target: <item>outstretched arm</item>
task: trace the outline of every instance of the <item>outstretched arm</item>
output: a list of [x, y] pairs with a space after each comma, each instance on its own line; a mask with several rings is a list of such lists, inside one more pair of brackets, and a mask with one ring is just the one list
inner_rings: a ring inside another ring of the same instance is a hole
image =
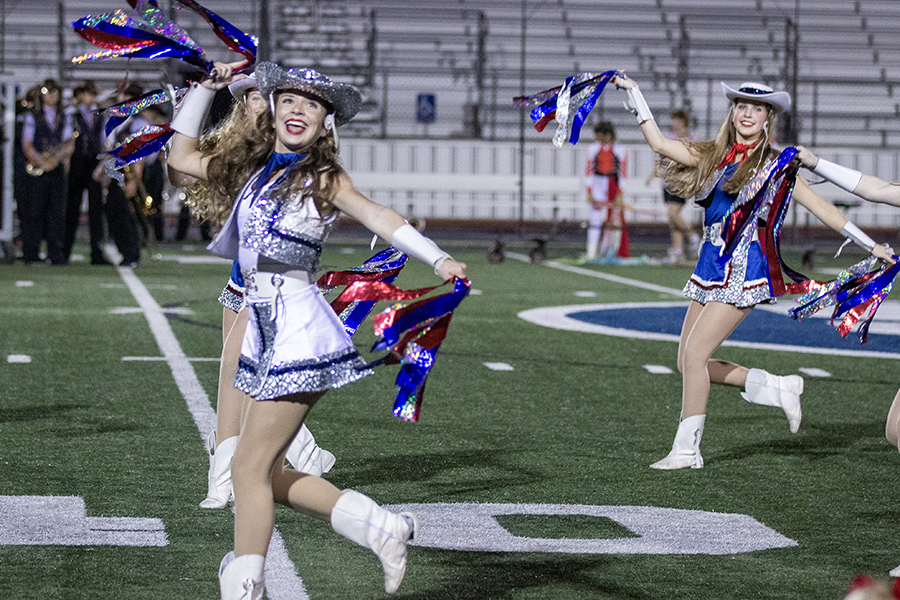
[[628, 95], [626, 106], [636, 115], [643, 135], [648, 144], [653, 151], [678, 163], [690, 166], [698, 165], [698, 157], [692, 152], [688, 146], [679, 140], [670, 139], [663, 135], [655, 121], [640, 91], [636, 82], [623, 75], [616, 75], [611, 82], [619, 88], [625, 89]]
[[893, 263], [891, 256], [894, 251], [886, 244], [877, 244], [844, 216], [840, 210], [826, 201], [809, 187], [802, 179], [798, 177], [796, 183], [793, 196], [800, 204], [809, 210], [822, 222], [835, 231], [847, 237], [876, 257]]
[[392, 245], [403, 252], [420, 260], [433, 267], [436, 275], [445, 280], [455, 277], [466, 278], [466, 265], [453, 260], [447, 253], [442, 251], [433, 241], [422, 235], [413, 227], [406, 222], [401, 215], [392, 209], [371, 201], [357, 190], [347, 174], [339, 175], [338, 190], [333, 200], [334, 206], [351, 217], [358, 220], [371, 231], [383, 239], [390, 240]]
[[798, 157], [802, 165], [818, 175], [846, 190], [868, 201], [888, 204], [900, 207], [900, 184], [888, 182], [877, 177], [863, 174], [858, 171], [819, 158], [803, 146], [798, 146], [799, 152]]
[[172, 139], [168, 160], [173, 169], [183, 175], [205, 180], [207, 179], [208, 158], [200, 152], [198, 142], [205, 118], [216, 92], [238, 79], [244, 78], [245, 75], [233, 75], [233, 69], [244, 63], [225, 64], [216, 62], [213, 73], [194, 85], [185, 98], [180, 109], [172, 122], [172, 128], [176, 133]]

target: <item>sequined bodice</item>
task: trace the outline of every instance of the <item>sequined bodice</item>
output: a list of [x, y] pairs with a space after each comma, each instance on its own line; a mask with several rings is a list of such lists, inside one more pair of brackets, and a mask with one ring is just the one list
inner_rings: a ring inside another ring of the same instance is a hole
[[240, 233], [239, 261], [243, 270], [255, 268], [258, 254], [314, 275], [318, 269], [322, 248], [336, 218], [336, 213], [325, 217], [320, 215], [312, 198], [293, 197], [286, 199], [274, 199], [270, 198], [272, 188], [280, 182], [276, 181], [263, 187], [258, 193], [253, 193], [249, 182], [240, 194], [237, 212], [237, 229]]

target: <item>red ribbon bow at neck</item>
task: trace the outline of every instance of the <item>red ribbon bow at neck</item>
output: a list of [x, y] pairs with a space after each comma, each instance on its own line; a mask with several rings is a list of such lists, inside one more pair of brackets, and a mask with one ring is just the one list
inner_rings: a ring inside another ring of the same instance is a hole
[[756, 147], [760, 140], [757, 140], [750, 144], [742, 144], [735, 142], [726, 154], [724, 158], [717, 167], [717, 169], [729, 164], [740, 154], [740, 162], [746, 159], [748, 151]]

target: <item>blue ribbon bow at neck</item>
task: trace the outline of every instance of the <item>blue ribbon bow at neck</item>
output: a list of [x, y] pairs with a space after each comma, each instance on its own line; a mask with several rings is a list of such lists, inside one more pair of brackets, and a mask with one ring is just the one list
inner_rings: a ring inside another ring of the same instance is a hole
[[251, 189], [255, 192], [258, 192], [268, 180], [272, 173], [282, 168], [290, 166], [306, 158], [307, 154], [287, 153], [281, 153], [273, 152], [256, 181]]

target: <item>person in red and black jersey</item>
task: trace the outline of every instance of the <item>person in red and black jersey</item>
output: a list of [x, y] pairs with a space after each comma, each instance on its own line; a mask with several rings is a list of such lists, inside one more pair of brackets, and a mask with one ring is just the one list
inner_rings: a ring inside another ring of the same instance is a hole
[[[598, 258], [598, 249], [602, 255], [629, 257], [627, 236], [624, 232], [624, 214], [622, 208], [622, 200], [627, 170], [627, 154], [623, 146], [616, 143], [614, 125], [606, 120], [594, 125], [595, 143], [589, 147], [585, 175], [585, 183], [587, 190], [587, 199], [591, 206], [587, 238], [586, 261]], [[606, 228], [606, 236], [602, 235]]]

